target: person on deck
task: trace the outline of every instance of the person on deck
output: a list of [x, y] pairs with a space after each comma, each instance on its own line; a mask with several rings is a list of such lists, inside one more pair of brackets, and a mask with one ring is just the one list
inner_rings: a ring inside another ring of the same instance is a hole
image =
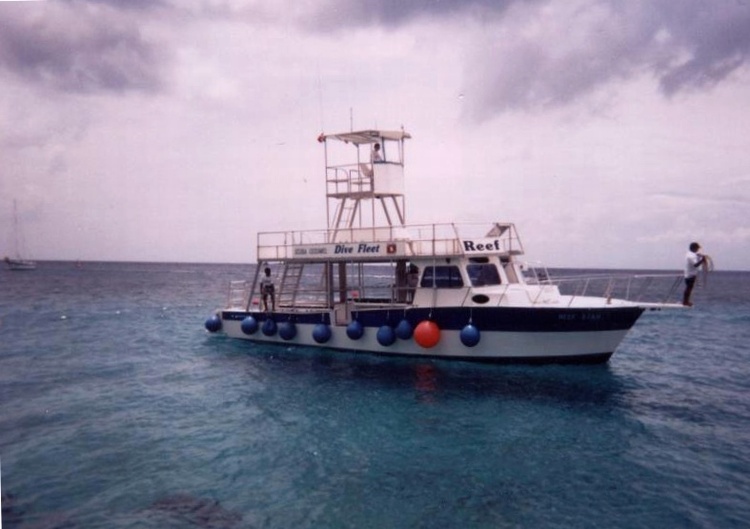
[[371, 159], [372, 163], [376, 163], [383, 162], [383, 159], [381, 151], [381, 147], [379, 143], [375, 143], [373, 147], [371, 155]]
[[415, 292], [419, 282], [419, 268], [412, 263], [410, 263], [407, 272], [407, 300], [409, 303], [413, 302]]
[[689, 250], [686, 255], [684, 274], [685, 282], [685, 288], [682, 305], [687, 306], [691, 306], [693, 305], [690, 299], [699, 272], [699, 268], [704, 264], [706, 257], [698, 252], [701, 248], [698, 242], [692, 242], [689, 246]]
[[270, 276], [271, 270], [267, 266], [264, 270], [264, 276], [260, 282], [260, 291], [265, 311], [268, 312], [268, 298], [270, 295], [271, 301], [271, 311], [274, 312], [275, 310], [275, 288], [272, 280]]

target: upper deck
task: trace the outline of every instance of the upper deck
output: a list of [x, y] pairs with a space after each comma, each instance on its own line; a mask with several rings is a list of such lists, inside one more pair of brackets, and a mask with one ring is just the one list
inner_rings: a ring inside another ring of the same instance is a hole
[[513, 223], [495, 223], [488, 232], [486, 224], [463, 224], [445, 223], [433, 224], [318, 230], [267, 232], [259, 233], [257, 249], [259, 261], [286, 261], [309, 262], [341, 261], [354, 262], [382, 262], [403, 259], [433, 258], [438, 257], [444, 258], [466, 256], [474, 257], [495, 255], [508, 256], [523, 254], [523, 246]]
[[329, 261], [370, 262], [439, 257], [446, 258], [464, 256], [509, 256], [523, 254], [523, 247], [514, 225], [509, 223], [488, 224], [457, 224], [451, 223], [406, 225], [404, 187], [405, 141], [412, 136], [404, 130], [367, 130], [319, 135], [318, 141], [324, 146], [328, 229], [258, 233], [257, 252], [258, 261], [325, 262]]

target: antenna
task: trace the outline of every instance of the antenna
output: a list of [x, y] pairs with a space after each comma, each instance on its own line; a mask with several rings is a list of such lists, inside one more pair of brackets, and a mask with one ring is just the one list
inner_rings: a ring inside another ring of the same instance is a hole
[[318, 91], [318, 97], [320, 120], [320, 130], [323, 131], [325, 130], [324, 118], [323, 105], [323, 98], [322, 83], [320, 71], [319, 63], [316, 63]]

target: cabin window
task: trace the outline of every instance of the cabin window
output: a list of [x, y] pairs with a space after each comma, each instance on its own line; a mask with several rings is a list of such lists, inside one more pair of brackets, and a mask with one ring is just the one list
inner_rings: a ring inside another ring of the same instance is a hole
[[418, 285], [424, 288], [431, 288], [434, 286], [437, 288], [460, 288], [464, 285], [464, 281], [461, 276], [461, 272], [457, 266], [426, 266], [422, 275], [422, 282]]
[[467, 264], [467, 272], [471, 282], [472, 286], [476, 287], [496, 285], [502, 284], [497, 268], [494, 264], [487, 263], [485, 264]]

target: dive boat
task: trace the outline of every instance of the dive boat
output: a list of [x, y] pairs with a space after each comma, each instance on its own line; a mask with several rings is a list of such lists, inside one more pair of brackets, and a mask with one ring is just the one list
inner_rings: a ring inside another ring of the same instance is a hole
[[16, 271], [24, 271], [35, 270], [37, 265], [35, 261], [19, 258], [12, 258], [5, 256], [4, 261], [8, 269]]
[[[205, 321], [206, 330], [249, 341], [398, 355], [484, 361], [605, 363], [644, 311], [681, 307], [669, 301], [681, 279], [677, 276], [619, 276], [552, 280], [545, 268], [523, 263], [524, 248], [514, 223], [492, 222], [485, 224], [406, 224], [404, 160], [405, 142], [412, 137], [403, 130], [364, 130], [335, 134], [321, 134], [318, 139], [324, 149], [327, 228], [319, 230], [264, 232], [257, 234], [257, 264], [253, 278], [230, 282], [227, 305]], [[642, 295], [653, 293], [654, 278], [670, 281], [672, 290], [657, 301], [643, 301]], [[602, 284], [602, 294], [590, 294], [595, 282]], [[635, 282], [643, 282], [646, 286], [637, 290]]]

